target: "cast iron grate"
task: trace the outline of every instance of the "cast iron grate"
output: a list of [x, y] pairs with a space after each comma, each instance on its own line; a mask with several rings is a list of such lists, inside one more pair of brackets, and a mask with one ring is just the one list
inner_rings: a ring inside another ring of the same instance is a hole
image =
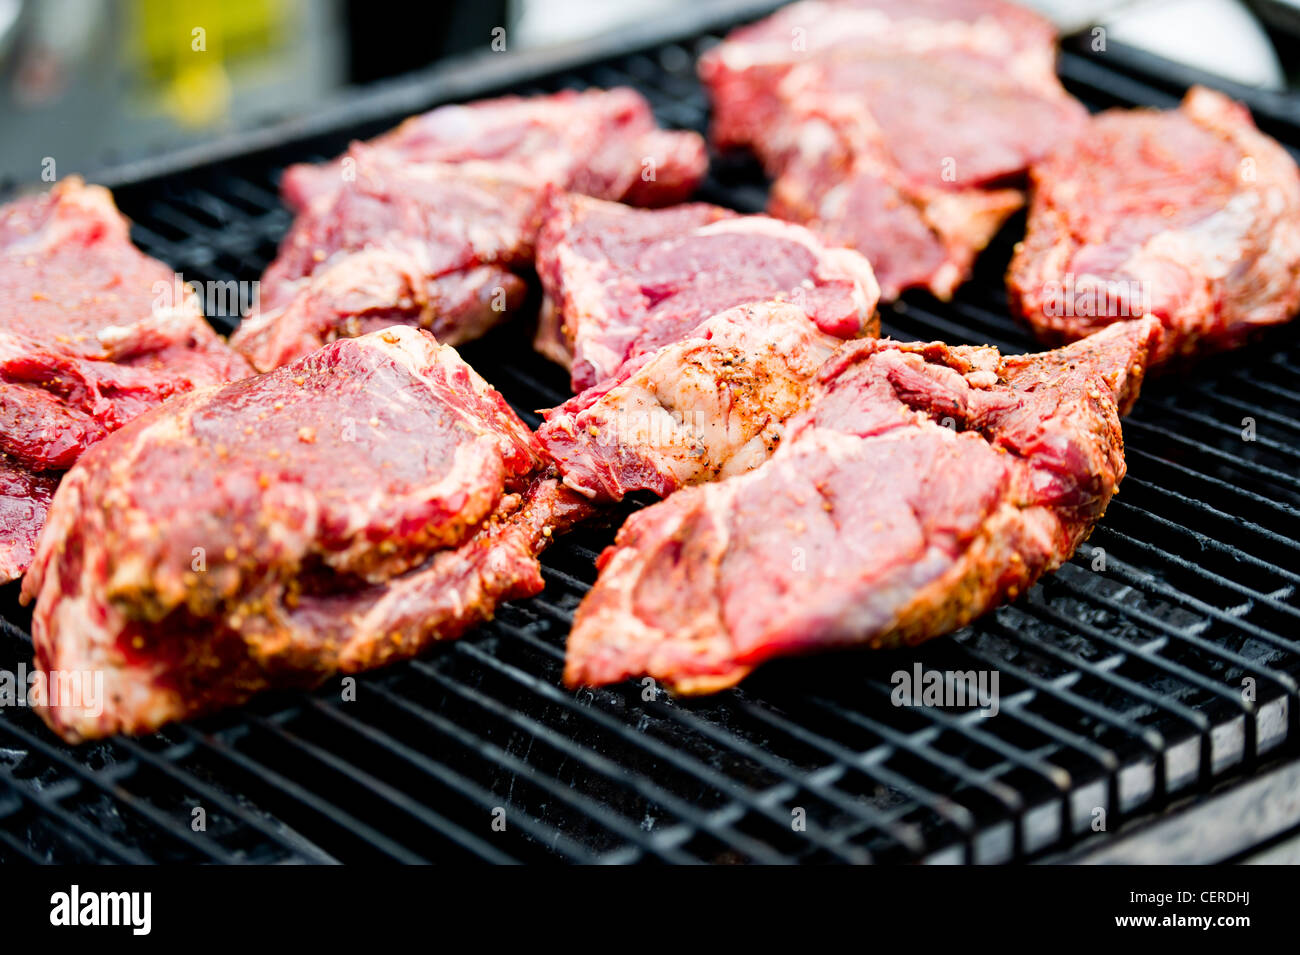
[[[341, 703], [337, 684], [312, 694], [280, 695], [145, 739], [114, 739], [73, 749], [60, 745], [25, 708], [0, 715], [0, 861], [530, 861], [1003, 861], [1041, 856], [1089, 837], [1099, 808], [1112, 829], [1296, 748], [1300, 654], [1300, 352], [1294, 330], [1283, 330], [1258, 347], [1212, 362], [1190, 380], [1153, 382], [1125, 427], [1130, 474], [1104, 522], [1074, 560], [1013, 605], [918, 651], [847, 655], [771, 664], [735, 691], [705, 700], [646, 699], [639, 684], [573, 693], [560, 685], [564, 638], [610, 529], [588, 528], [559, 543], [546, 557], [547, 592], [504, 609], [492, 625], [412, 662], [362, 677], [355, 702]], [[140, 246], [197, 281], [256, 280], [290, 220], [276, 199], [276, 179], [286, 162], [332, 156], [353, 136], [372, 135], [401, 117], [140, 181], [112, 183]], [[885, 314], [886, 330], [897, 337], [990, 343], [1018, 352], [1035, 346], [1008, 316], [1001, 277], [1022, 220], [1010, 225], [952, 304], [912, 295]], [[645, 92], [667, 125], [703, 129], [708, 104], [693, 74], [695, 57], [718, 37], [705, 34], [515, 85], [520, 92], [627, 83]], [[527, 416], [565, 397], [565, 376], [532, 353], [522, 323], [463, 350], [471, 362]], [[990, 720], [971, 710], [893, 707], [890, 675], [919, 661], [929, 670], [997, 670], [1002, 712]], [[1070, 89], [1090, 106], [1172, 104], [1178, 89], [1100, 56], [1067, 51], [1060, 67]], [[753, 163], [719, 159], [701, 197], [747, 211], [762, 208], [766, 187]], [[11, 588], [1, 594], [0, 669], [31, 661], [27, 620]], [[1260, 124], [1287, 143], [1300, 145], [1300, 127], [1269, 113]], [[1256, 441], [1243, 441], [1244, 418], [1254, 419]]]

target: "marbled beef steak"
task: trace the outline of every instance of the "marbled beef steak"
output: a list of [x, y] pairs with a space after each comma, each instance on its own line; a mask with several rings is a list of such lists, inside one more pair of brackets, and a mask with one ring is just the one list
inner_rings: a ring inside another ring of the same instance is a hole
[[963, 625], [1066, 561], [1103, 513], [1125, 471], [1119, 417], [1136, 398], [1148, 354], [1159, 343], [1160, 323], [1152, 318], [1119, 325], [1054, 352], [1004, 357], [991, 348], [867, 340], [847, 344], [823, 367], [808, 408], [789, 421], [785, 440], [768, 461], [747, 474], [686, 489], [631, 516], [599, 561], [600, 577], [579, 608], [568, 644], [566, 679], [570, 684], [601, 684], [646, 674], [682, 692], [709, 692], [735, 684], [761, 662], [783, 655], [849, 645], [885, 647], [925, 640]]
[[0, 542], [0, 582], [14, 581], [26, 571], [34, 554], [38, 536], [44, 524], [50, 501], [58, 482], [58, 474], [35, 472], [18, 464], [6, 455], [0, 453], [0, 526], [3, 530], [3, 538]]
[[1034, 13], [998, 0], [806, 0], [786, 7], [762, 22], [739, 29], [701, 59], [699, 71], [714, 101], [713, 139], [720, 148], [752, 148], [775, 179], [769, 212], [809, 226], [832, 241], [858, 249], [871, 261], [886, 301], [910, 287], [924, 287], [946, 299], [968, 276], [975, 257], [1024, 198], [1020, 190], [1027, 167], [1062, 140], [1072, 139], [1086, 119], [1084, 108], [1065, 93], [1054, 74], [1055, 38], [1051, 24]]
[[[252, 370], [206, 323], [196, 299], [167, 266], [141, 253], [130, 243], [128, 222], [117, 210], [108, 191], [71, 177], [46, 192], [21, 198], [0, 209], [0, 452], [3, 456], [5, 512], [15, 519], [0, 523], [0, 583], [21, 575], [31, 554], [53, 481], [91, 445], [135, 416], [176, 394], [245, 376]], [[34, 490], [24, 507], [21, 496], [24, 485]]]
[[299, 214], [262, 280], [259, 310], [245, 319], [231, 342], [260, 370], [274, 369], [340, 337], [351, 337], [399, 323], [428, 328], [445, 344], [457, 344], [480, 335], [523, 301], [527, 285], [519, 273], [531, 269], [544, 194], [530, 177], [515, 167], [490, 164], [404, 164], [360, 146], [355, 146], [355, 177]]
[[548, 412], [537, 436], [559, 468], [566, 485], [595, 501], [616, 501], [639, 489], [666, 496], [679, 488], [745, 472], [765, 461], [780, 442], [783, 422], [806, 404], [811, 384], [819, 368], [843, 341], [820, 330], [803, 309], [789, 303], [767, 302], [733, 308], [706, 321], [684, 339], [629, 361], [618, 375]]
[[1097, 116], [1075, 146], [1058, 151], [1032, 169], [1033, 193], [1026, 238], [1018, 247], [1007, 276], [1012, 306], [1046, 342], [1072, 341], [1115, 322], [1152, 313], [1166, 326], [1156, 362], [1234, 347], [1260, 329], [1290, 320], [1300, 303], [1300, 175], [1295, 162], [1280, 145], [1256, 129], [1246, 108], [1207, 88], [1193, 88], [1178, 110], [1112, 110]]
[[449, 348], [419, 330], [397, 326], [354, 339], [342, 339], [272, 373], [184, 395], [135, 420], [91, 449], [66, 476], [56, 495], [22, 596], [37, 601], [32, 628], [40, 671], [103, 672], [107, 700], [102, 714], [57, 698], [40, 702], [46, 722], [67, 739], [153, 730], [165, 722], [244, 700], [265, 687], [314, 685], [335, 671], [353, 672], [413, 654], [433, 640], [449, 638], [491, 615], [498, 599], [537, 592], [542, 584], [535, 555], [554, 533], [586, 508], [546, 476], [541, 449], [501, 397]]
[[706, 173], [707, 157], [702, 139], [694, 133], [659, 130], [644, 98], [630, 89], [562, 93], [534, 98], [512, 97], [441, 108], [414, 118], [369, 143], [355, 143], [342, 158], [319, 166], [297, 165], [286, 171], [281, 190], [300, 215], [263, 279], [261, 308], [246, 319], [232, 341], [262, 371], [293, 360], [338, 337], [352, 337], [396, 322], [431, 329], [443, 343], [456, 344], [478, 337], [524, 301], [542, 205], [550, 192], [569, 190], [646, 205], [666, 204], [686, 199]]
[[785, 300], [800, 308], [823, 333], [842, 339], [878, 333], [878, 289], [871, 267], [861, 255], [846, 249], [829, 247], [807, 229], [764, 216], [740, 216], [723, 208], [700, 203], [649, 211], [575, 195], [556, 195], [550, 203], [538, 241], [537, 268], [546, 293], [537, 341], [538, 350], [569, 367], [575, 392], [605, 383], [628, 362], [688, 337], [707, 319], [737, 305]]
[[[530, 97], [509, 96], [465, 104], [447, 105], [408, 119], [393, 130], [369, 142], [370, 147], [403, 164], [485, 161], [514, 165], [530, 172], [537, 183], [548, 182], [561, 189], [642, 206], [670, 205], [688, 199], [708, 167], [703, 141], [694, 133], [660, 130], [645, 98], [628, 87], [605, 90], [563, 91], [550, 95]], [[319, 165], [298, 164], [286, 169], [280, 189], [286, 202], [297, 211], [305, 210], [313, 201], [338, 189], [344, 181], [342, 159]]]

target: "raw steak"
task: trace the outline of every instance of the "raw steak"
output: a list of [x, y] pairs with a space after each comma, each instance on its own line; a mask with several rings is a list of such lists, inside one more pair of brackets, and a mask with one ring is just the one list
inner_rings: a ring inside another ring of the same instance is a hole
[[518, 273], [530, 269], [545, 193], [517, 168], [483, 163], [400, 165], [364, 147], [354, 147], [356, 178], [299, 215], [262, 282], [259, 311], [245, 319], [231, 341], [259, 370], [270, 370], [309, 353], [338, 337], [351, 337], [397, 323], [427, 327], [444, 343], [456, 344], [478, 336], [526, 298], [526, 282]]
[[[404, 163], [458, 163], [481, 160], [520, 165], [532, 175], [534, 182], [550, 182], [559, 188], [640, 205], [669, 205], [686, 200], [707, 171], [707, 156], [702, 139], [694, 133], [659, 130], [646, 100], [628, 87], [608, 90], [564, 91], [552, 95], [523, 98], [512, 96], [461, 105], [448, 105], [409, 119], [395, 129], [371, 141], [370, 145]], [[343, 160], [327, 164], [291, 166], [284, 174], [281, 189], [286, 202], [298, 211], [305, 210], [314, 200], [339, 188], [343, 181]]]
[[130, 363], [144, 361], [175, 345], [191, 352], [190, 361], [210, 367], [209, 381], [223, 381], [248, 372], [238, 357], [229, 352], [205, 320], [194, 296], [174, 293], [179, 280], [171, 268], [141, 253], [130, 243], [128, 222], [117, 210], [108, 191], [71, 177], [44, 193], [27, 196], [0, 208], [0, 331], [26, 337], [70, 356]]
[[36, 473], [0, 453], [0, 583], [14, 580], [22, 575], [30, 563], [59, 475], [52, 473]]
[[681, 487], [742, 473], [765, 461], [780, 441], [782, 422], [806, 404], [811, 381], [842, 340], [820, 331], [803, 310], [791, 304], [774, 302], [736, 307], [707, 320], [687, 338], [629, 361], [615, 378], [592, 388], [547, 413], [537, 437], [556, 462], [567, 486], [594, 500], [617, 501], [634, 490], [648, 490], [664, 497]]
[[[0, 450], [33, 470], [61, 470], [69, 468], [86, 448], [138, 415], [177, 394], [225, 380], [205, 357], [190, 365], [182, 357], [169, 361], [169, 349], [148, 358], [160, 357], [158, 368], [142, 357], [134, 363], [102, 361], [73, 357], [26, 337], [0, 332]], [[181, 356], [193, 356], [193, 352], [181, 347]]]
[[568, 647], [566, 679], [570, 684], [602, 684], [644, 673], [683, 692], [710, 692], [732, 685], [771, 657], [848, 645], [890, 647], [947, 633], [1030, 586], [1040, 575], [1067, 560], [1104, 511], [1125, 471], [1119, 417], [1136, 397], [1149, 349], [1159, 340], [1160, 324], [1149, 319], [1118, 326], [1055, 352], [1002, 358], [994, 348], [868, 340], [847, 344], [824, 366], [809, 408], [789, 421], [786, 440], [766, 463], [745, 475], [685, 490], [632, 516], [599, 560], [600, 578], [577, 612]]
[[[5, 511], [13, 520], [0, 544], [0, 584], [22, 574], [55, 481], [86, 448], [143, 411], [178, 393], [244, 376], [252, 371], [205, 322], [194, 295], [167, 266], [142, 254], [130, 243], [128, 226], [105, 189], [70, 178], [45, 193], [28, 196], [0, 208], [0, 455], [3, 459]], [[22, 499], [24, 487], [32, 489], [30, 502]]]
[[247, 319], [233, 340], [258, 369], [268, 370], [308, 353], [328, 341], [399, 323], [429, 328], [442, 341], [453, 345], [479, 336], [525, 300], [527, 288], [522, 274], [531, 270], [540, 207], [550, 191], [570, 190], [647, 205], [678, 203], [691, 193], [707, 170], [707, 153], [698, 134], [659, 130], [644, 98], [629, 89], [618, 89], [527, 98], [510, 97], [462, 106], [447, 106], [414, 118], [367, 144], [355, 143], [344, 157], [326, 165], [290, 167], [281, 188], [300, 216], [263, 280], [262, 310]]
[[713, 137], [720, 147], [748, 147], [757, 152], [774, 178], [770, 212], [809, 226], [832, 241], [858, 248], [872, 263], [887, 301], [911, 287], [926, 287], [944, 299], [968, 276], [975, 257], [1024, 199], [1019, 191], [1027, 166], [1063, 138], [1071, 138], [1085, 121], [1086, 111], [1063, 91], [1054, 74], [1054, 32], [1045, 19], [1009, 4], [984, 0], [928, 0], [918, 3], [889, 0], [810, 0], [785, 8], [764, 22], [740, 29], [701, 59], [700, 72], [714, 99]]
[[67, 475], [57, 494], [22, 596], [38, 600], [32, 624], [38, 668], [104, 672], [107, 704], [99, 716], [69, 700], [46, 701], [41, 708], [48, 724], [67, 739], [152, 730], [166, 722], [242, 701], [263, 688], [317, 684], [332, 673], [358, 671], [416, 651], [490, 616], [498, 600], [535, 592], [542, 587], [535, 555], [554, 533], [585, 512], [587, 506], [546, 476], [536, 440], [497, 394], [451, 349], [418, 330], [397, 326], [355, 339], [343, 339], [275, 372], [181, 397], [137, 419], [89, 451]]
[[1057, 152], [1032, 170], [1034, 190], [1026, 238], [1018, 247], [1007, 277], [1013, 307], [1045, 341], [1054, 343], [1077, 339], [1119, 320], [1153, 314], [1165, 325], [1165, 337], [1155, 361], [1235, 347], [1261, 328], [1290, 320], [1300, 303], [1300, 175], [1295, 162], [1280, 145], [1256, 129], [1246, 108], [1209, 89], [1193, 88], [1177, 111], [1115, 110], [1099, 115], [1073, 148]]
[[574, 391], [584, 391], [616, 375], [625, 362], [689, 336], [703, 321], [727, 309], [747, 303], [787, 300], [804, 310], [823, 332], [843, 339], [878, 333], [878, 289], [869, 263], [851, 250], [829, 248], [804, 228], [763, 216], [740, 216], [714, 205], [689, 204], [659, 211], [635, 210], [618, 204], [572, 195], [553, 197], [538, 242], [538, 269], [546, 294], [537, 342], [538, 350], [570, 368]]

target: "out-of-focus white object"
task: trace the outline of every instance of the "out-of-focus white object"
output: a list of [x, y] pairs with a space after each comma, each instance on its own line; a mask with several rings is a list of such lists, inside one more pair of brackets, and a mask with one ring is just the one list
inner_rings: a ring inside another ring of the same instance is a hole
[[15, 34], [15, 29], [22, 11], [22, 5], [20, 0], [0, 0], [0, 64], [2, 64], [6, 53], [12, 44]]
[[512, 0], [513, 26], [509, 32], [522, 48], [557, 44], [591, 37], [628, 24], [672, 17], [675, 11], [692, 4], [692, 0], [620, 0], [616, 2], [592, 2], [588, 0]]
[[1284, 75], [1272, 45], [1262, 27], [1245, 6], [1235, 0], [1147, 0], [1143, 2], [1113, 0], [1021, 0], [1051, 18], [1064, 33], [1072, 33], [1098, 23], [1104, 28], [1106, 39], [1145, 50], [1165, 58], [1244, 84], [1269, 89], [1285, 89]]

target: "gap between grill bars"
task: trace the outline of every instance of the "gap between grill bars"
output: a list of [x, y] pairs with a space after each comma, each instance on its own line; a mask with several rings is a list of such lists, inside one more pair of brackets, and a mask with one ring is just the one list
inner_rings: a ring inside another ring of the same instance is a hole
[[[1300, 664], [1300, 351], [1294, 330], [1282, 330], [1258, 346], [1214, 362], [1193, 380], [1152, 382], [1125, 428], [1130, 472], [1107, 516], [1076, 558], [1013, 605], [917, 650], [772, 663], [735, 691], [705, 700], [644, 699], [640, 684], [573, 693], [560, 686], [563, 644], [574, 609], [594, 577], [593, 559], [613, 534], [607, 526], [581, 529], [545, 555], [546, 592], [502, 609], [495, 623], [419, 659], [360, 678], [357, 702], [341, 704], [334, 685], [309, 695], [278, 695], [140, 740], [113, 739], [75, 749], [58, 744], [26, 709], [0, 713], [0, 861], [610, 861], [1006, 861], [1044, 857], [1091, 840], [1100, 809], [1113, 829], [1297, 750]], [[695, 57], [720, 35], [716, 31], [627, 51], [579, 67], [464, 70], [424, 99], [409, 91], [334, 122], [334, 131], [304, 139], [262, 134], [221, 152], [222, 161], [110, 179], [141, 248], [199, 281], [257, 280], [290, 221], [275, 195], [279, 172], [287, 162], [323, 158], [440, 98], [623, 84], [644, 92], [665, 125], [704, 130], [708, 103], [693, 74]], [[1032, 351], [1033, 343], [1008, 315], [1001, 277], [1023, 219], [1009, 224], [950, 305], [912, 294], [882, 316], [889, 334]], [[462, 352], [535, 425], [535, 411], [567, 398], [564, 375], [531, 351], [526, 323], [515, 323]], [[972, 711], [897, 708], [890, 702], [890, 675], [919, 661], [930, 670], [997, 670], [1002, 712], [992, 720]], [[1066, 50], [1060, 68], [1069, 89], [1091, 107], [1171, 104], [1181, 91], [1175, 78], [1146, 75], [1124, 60]], [[700, 198], [752, 212], [765, 204], [765, 183], [753, 163], [717, 158]], [[9, 589], [1, 594], [0, 668], [30, 661], [29, 619]], [[1295, 151], [1300, 131], [1282, 112], [1263, 111], [1259, 124]], [[1244, 417], [1255, 418], [1257, 441], [1240, 439]], [[196, 807], [206, 812], [206, 832], [191, 827]]]

